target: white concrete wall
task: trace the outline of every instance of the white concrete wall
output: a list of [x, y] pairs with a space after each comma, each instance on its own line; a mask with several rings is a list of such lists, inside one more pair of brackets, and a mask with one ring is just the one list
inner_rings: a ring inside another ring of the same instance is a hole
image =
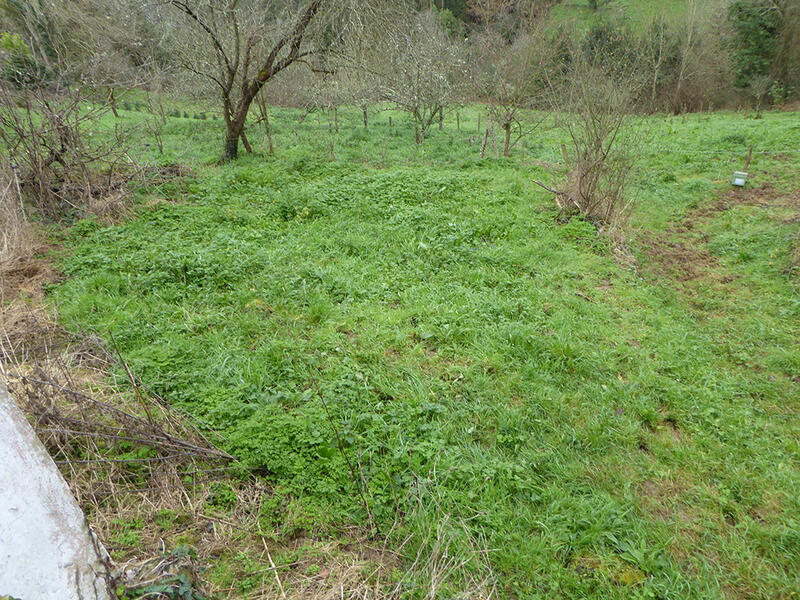
[[100, 557], [106, 553], [99, 543], [95, 544], [83, 514], [56, 466], [19, 409], [9, 395], [4, 384], [0, 380], [0, 597], [7, 595], [23, 600], [107, 600], [109, 596], [104, 578], [105, 570]]

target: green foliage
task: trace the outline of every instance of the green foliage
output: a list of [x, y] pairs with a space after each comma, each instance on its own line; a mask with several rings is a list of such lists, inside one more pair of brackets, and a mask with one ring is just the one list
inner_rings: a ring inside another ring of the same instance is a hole
[[[363, 132], [358, 108], [341, 108], [339, 135], [290, 109], [271, 111], [276, 155], [247, 155], [234, 164], [216, 165], [215, 122], [172, 118], [164, 128], [164, 157], [140, 147], [140, 159], [193, 163], [197, 176], [180, 184], [139, 191], [143, 203], [134, 219], [108, 228], [96, 222], [75, 225], [63, 267], [65, 278], [51, 296], [65, 322], [113, 336], [129, 365], [156, 391], [221, 434], [227, 449], [274, 491], [262, 502], [258, 525], [277, 539], [333, 536], [353, 525], [366, 529], [370, 522], [345, 457], [352, 462], [381, 534], [396, 524], [412, 559], [447, 513], [469, 525], [451, 532], [457, 557], [469, 551], [468, 534], [485, 538], [500, 598], [720, 598], [722, 581], [745, 581], [753, 596], [792, 594], [800, 568], [798, 435], [796, 374], [800, 366], [800, 312], [796, 282], [785, 275], [795, 229], [790, 206], [733, 204], [728, 210], [693, 218], [680, 235], [695, 236], [709, 275], [690, 282], [651, 275], [647, 240], [663, 238], [666, 255], [687, 242], [670, 227], [696, 208], [713, 206], [720, 189], [727, 189], [731, 160], [743, 160], [751, 143], [769, 153], [791, 148], [798, 134], [796, 113], [767, 113], [759, 122], [729, 113], [645, 119], [634, 186], [639, 201], [630, 235], [637, 271], [619, 265], [609, 239], [580, 218], [559, 226], [551, 198], [529, 182], [557, 176], [564, 130], [542, 129], [534, 143], [508, 159], [477, 159], [477, 109], [463, 108], [460, 133], [450, 118], [417, 149], [409, 120], [394, 111], [391, 130], [384, 115]], [[214, 578], [239, 594], [252, 593], [261, 583], [263, 566], [246, 557], [227, 556], [214, 565]], [[789, 190], [799, 165], [796, 155], [755, 157], [752, 180]], [[235, 489], [222, 482], [212, 487], [208, 505], [219, 511], [235, 510]], [[268, 143], [253, 126], [247, 132], [257, 153]], [[140, 527], [131, 523], [118, 542], [135, 544]], [[422, 581], [407, 582], [408, 597], [423, 596]], [[134, 124], [145, 116], [124, 112], [119, 119]]]
[[3, 32], [0, 36], [0, 46], [6, 55], [15, 55], [23, 57], [31, 57], [31, 52], [27, 45], [18, 34], [6, 32]]
[[210, 506], [227, 511], [231, 510], [235, 506], [237, 498], [234, 491], [229, 484], [221, 482], [215, 482], [210, 485], [210, 493], [208, 503]]
[[2, 64], [2, 78], [20, 87], [40, 83], [48, 79], [49, 74], [46, 68], [35, 61], [29, 47], [19, 35], [14, 33], [4, 32], [0, 36], [0, 46], [2, 50], [0, 57]]
[[609, 72], [623, 73], [630, 70], [637, 57], [637, 42], [629, 28], [617, 21], [609, 21], [593, 25], [586, 33], [582, 45], [582, 49], [589, 63], [602, 65]]
[[[185, 573], [167, 574], [159, 578], [157, 582], [135, 587], [128, 587], [121, 585], [115, 590], [117, 598], [121, 600], [135, 600], [143, 598], [158, 598], [162, 600], [207, 600], [207, 596], [198, 590], [193, 577]], [[187, 546], [179, 546], [170, 552], [162, 556], [168, 563], [184, 557], [190, 557], [196, 560], [197, 554], [193, 549]]]
[[766, 0], [737, 0], [730, 5], [728, 15], [734, 33], [731, 41], [732, 57], [736, 74], [736, 86], [747, 87], [759, 76], [769, 75], [776, 50], [776, 37], [780, 27], [780, 13], [771, 6], [772, 3]]
[[189, 578], [185, 574], [180, 574], [173, 577], [167, 578], [163, 581], [158, 583], [131, 590], [123, 588], [119, 589], [117, 595], [120, 598], [133, 600], [144, 597], [155, 597], [167, 600], [206, 600], [206, 596], [194, 588]]
[[447, 7], [438, 11], [437, 12], [441, 21], [444, 30], [451, 39], [463, 39], [466, 32], [465, 24], [453, 14]]

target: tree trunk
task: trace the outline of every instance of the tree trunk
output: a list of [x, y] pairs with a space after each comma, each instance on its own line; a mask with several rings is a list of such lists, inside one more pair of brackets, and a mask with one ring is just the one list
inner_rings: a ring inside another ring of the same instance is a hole
[[334, 107], [333, 111], [334, 115], [335, 133], [339, 133], [338, 111], [338, 108]]
[[510, 150], [511, 128], [511, 123], [504, 123], [503, 128], [505, 131], [505, 139], [504, 150], [503, 157], [510, 157]]
[[651, 109], [655, 114], [657, 103], [657, 87], [659, 71], [658, 67], [655, 68], [653, 77], [651, 89]]
[[229, 119], [226, 123], [226, 135], [224, 151], [222, 159], [223, 162], [234, 160], [238, 157], [238, 151], [239, 141], [242, 137], [244, 133], [244, 123], [243, 119], [237, 118]]
[[363, 121], [365, 129], [366, 128], [368, 128], [368, 114], [367, 109], [366, 107], [362, 107]]
[[114, 95], [114, 87], [109, 88], [108, 97], [108, 102], [111, 108], [113, 114], [115, 118], [120, 118], [116, 106], [116, 101]]
[[677, 82], [673, 97], [672, 104], [673, 111], [677, 114], [678, 108], [678, 104], [683, 84], [687, 74], [689, 55], [692, 49], [693, 41], [694, 26], [697, 12], [697, 1], [693, 0], [688, 7], [687, 24], [687, 36], [685, 45], [681, 52], [680, 68], [678, 73]]
[[223, 162], [235, 160], [238, 156], [238, 144], [240, 136], [238, 133], [231, 134], [230, 131], [226, 136], [225, 146], [222, 159]]
[[270, 126], [268, 113], [266, 108], [264, 112], [264, 117], [267, 137], [268, 139], [269, 151], [270, 155], [274, 155], [274, 149], [271, 128]]
[[247, 153], [251, 154], [253, 151], [251, 146], [247, 138], [244, 128], [241, 132], [241, 136], [240, 136], [243, 144], [247, 152]]
[[439, 130], [442, 131], [443, 129], [443, 107], [439, 106]]
[[268, 140], [268, 147], [270, 156], [274, 154], [274, 149], [267, 104], [263, 94], [259, 94], [256, 99], [259, 108], [263, 130]]
[[458, 112], [456, 113], [457, 121], [457, 130], [460, 131], [460, 113]]
[[238, 142], [240, 138], [244, 141], [246, 149], [250, 152], [252, 150], [246, 140], [245, 132], [245, 126], [250, 107], [252, 103], [255, 99], [260, 87], [250, 87], [239, 100], [236, 106], [235, 110], [231, 110], [229, 99], [225, 99], [225, 103], [226, 109], [224, 114], [226, 126], [226, 135], [225, 148], [222, 160], [223, 162], [236, 159], [238, 156]]
[[160, 97], [157, 98], [157, 103], [159, 114], [161, 119], [162, 125], [166, 125], [167, 122], [166, 115], [163, 108], [163, 104]]
[[[224, 84], [216, 80], [222, 87], [223, 116], [226, 123], [226, 135], [223, 161], [235, 159], [238, 154], [238, 140], [241, 136], [251, 104], [265, 84], [273, 77], [291, 65], [304, 55], [300, 50], [306, 30], [324, 3], [324, 0], [310, 0], [293, 27], [277, 40], [256, 70], [255, 77], [248, 77], [248, 67], [250, 63], [250, 47], [249, 42], [244, 67], [240, 69], [239, 58], [239, 33], [238, 26], [234, 16], [234, 24], [236, 28], [236, 60], [230, 61], [217, 37], [217, 33], [204, 22], [185, 1], [171, 0], [168, 3], [181, 11], [197, 24], [210, 38], [210, 42], [214, 45], [220, 66], [224, 72]], [[241, 93], [234, 111], [232, 97], [234, 82], [240, 77], [244, 79], [241, 85]], [[288, 53], [279, 59], [282, 49]]]

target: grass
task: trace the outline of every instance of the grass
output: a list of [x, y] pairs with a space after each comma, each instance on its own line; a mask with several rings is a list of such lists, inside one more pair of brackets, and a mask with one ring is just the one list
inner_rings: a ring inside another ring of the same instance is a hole
[[588, 27], [608, 19], [621, 19], [631, 24], [633, 29], [637, 30], [644, 26], [653, 19], [663, 15], [674, 20], [684, 15], [688, 4], [687, 0], [673, 0], [669, 1], [649, 0], [611, 0], [595, 10], [590, 7], [588, 0], [573, 0], [559, 3], [552, 10], [553, 21], [557, 23], [570, 23]]
[[[274, 110], [276, 156], [260, 154], [219, 166], [221, 122], [171, 117], [164, 131], [165, 155], [142, 136], [136, 150], [141, 161], [190, 163], [196, 174], [187, 182], [141, 190], [137, 217], [111, 228], [87, 220], [72, 228], [63, 267], [66, 279], [49, 293], [64, 322], [112, 337], [133, 369], [157, 391], [226, 437], [226, 449], [285, 497], [292, 509], [264, 509], [262, 520], [289, 540], [303, 534], [319, 539], [341, 539], [351, 526], [411, 537], [410, 556], [431, 543], [429, 534], [451, 514], [453, 549], [466, 551], [471, 536], [485, 540], [499, 598], [796, 598], [800, 589], [800, 428], [800, 301], [797, 276], [790, 269], [797, 211], [798, 114], [773, 112], [758, 121], [738, 112], [643, 119], [630, 243], [638, 264], [634, 269], [619, 265], [610, 241], [581, 219], [558, 225], [552, 200], [530, 181], [558, 176], [562, 130], [537, 132], [511, 159], [481, 158], [476, 108], [461, 110], [462, 131], [456, 131], [454, 115], [418, 149], [409, 125], [399, 113], [374, 113], [368, 131], [359, 125], [360, 113], [343, 110], [338, 135], [313, 114], [298, 126], [298, 111]], [[751, 190], [715, 206], [751, 144], [756, 144]], [[228, 583], [227, 558], [208, 573]], [[425, 581], [409, 582], [408, 596], [424, 596]], [[138, 123], [140, 114], [123, 110], [122, 123]], [[676, 276], [685, 261], [692, 261], [692, 277]], [[250, 137], [260, 149], [266, 144], [253, 128]], [[463, 590], [442, 588], [442, 599]]]

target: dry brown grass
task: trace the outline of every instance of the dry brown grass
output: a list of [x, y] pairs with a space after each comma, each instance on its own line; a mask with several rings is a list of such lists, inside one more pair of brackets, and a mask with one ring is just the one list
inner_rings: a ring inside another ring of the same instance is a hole
[[[123, 522], [139, 519], [150, 523], [160, 511], [169, 510], [190, 514], [202, 499], [202, 490], [207, 480], [226, 476], [231, 457], [216, 449], [187, 417], [174, 410], [156, 395], [149, 393], [133, 375], [127, 387], [114, 377], [122, 364], [93, 337], [86, 335], [69, 335], [39, 303], [30, 308], [19, 301], [0, 307], [0, 375], [57, 464], [100, 539], [113, 550], [113, 538]], [[131, 560], [163, 554], [165, 542], [145, 539]]]
[[18, 198], [12, 178], [8, 177], [8, 173], [4, 172], [0, 180], [0, 263], [4, 263], [10, 257], [27, 251], [30, 245], [29, 225]]
[[6, 303], [18, 297], [20, 293], [35, 291], [39, 286], [36, 278], [46, 275], [47, 269], [42, 265], [37, 264], [34, 258], [44, 245], [28, 217], [18, 195], [12, 170], [5, 165], [0, 164], [0, 303]]

